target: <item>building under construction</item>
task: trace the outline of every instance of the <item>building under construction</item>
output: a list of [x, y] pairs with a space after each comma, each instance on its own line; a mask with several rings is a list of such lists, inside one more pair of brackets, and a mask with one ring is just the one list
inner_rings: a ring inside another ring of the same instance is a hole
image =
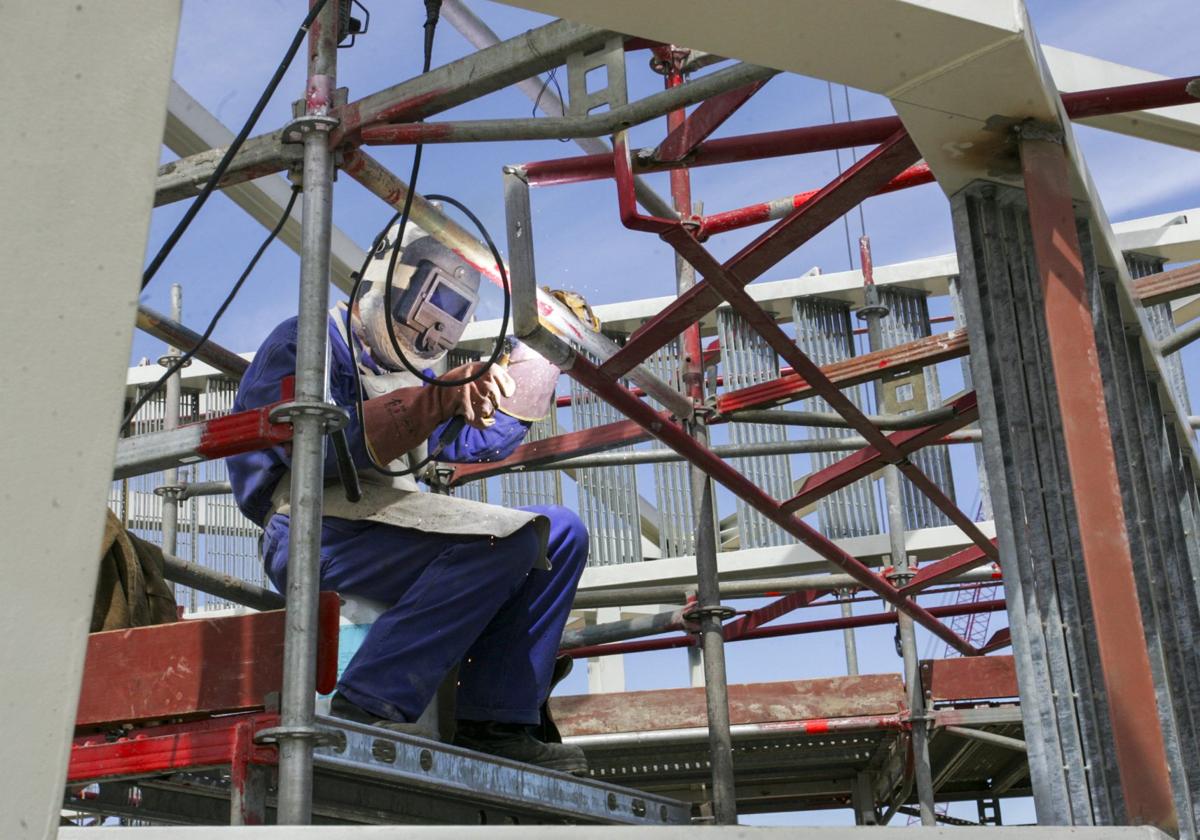
[[[323, 837], [412, 836], [446, 825], [545, 833], [619, 824], [664, 834], [695, 825], [728, 832], [748, 815], [809, 812], [804, 821], [1002, 827], [1006, 803], [1033, 800], [1021, 832], [1200, 838], [1200, 463], [1186, 369], [1200, 326], [1200, 207], [1110, 223], [1075, 138], [1074, 124], [1200, 152], [1200, 76], [1172, 78], [1039, 44], [1022, 2], [763, 0], [753, 3], [503, 1], [552, 18], [505, 40], [464, 0], [425, 0], [425, 38], [452, 28], [473, 46], [465, 55], [370, 93], [337, 71], [353, 41], [385, 37], [419, 54], [421, 37], [348, 0], [314, 0], [277, 13], [293, 44], [248, 123], [228, 128], [172, 78], [178, 5], [52, 3], [8, 9], [0, 20], [15, 114], [3, 135], [29, 159], [1, 176], [12, 318], [2, 372], [11, 579], [0, 616], [6, 754], [0, 822], [3, 837], [102, 836], [140, 825], [138, 837], [271, 834]], [[591, 551], [558, 652], [587, 668], [549, 701], [563, 742], [583, 748], [588, 774], [570, 775], [331, 715], [328, 697], [371, 623], [370, 609], [319, 587], [324, 451], [336, 451], [347, 497], [359, 483], [343, 440], [347, 411], [330, 400], [327, 311], [361, 279], [370, 252], [333, 224], [333, 207], [352, 182], [446, 246], [507, 297], [503, 316], [469, 322], [448, 364], [487, 360], [508, 332], [562, 369], [553, 410], [503, 460], [428, 465], [426, 491], [514, 508], [567, 503], [587, 525]], [[220, 192], [271, 233], [246, 273], [276, 237], [300, 256], [296, 372], [275, 404], [242, 411], [234, 403], [253, 341], [228, 347], [184, 323], [184, 284], [165, 313], [137, 301], [210, 196]], [[532, 194], [576, 189], [602, 183], [623, 243], [652, 240], [674, 259], [674, 276], [646, 280], [636, 300], [552, 295]], [[89, 634], [105, 503], [120, 532], [159, 546], [181, 620]], [[864, 221], [853, 238], [844, 219], [872, 197], [935, 184], [948, 199], [956, 253], [875, 265]], [[512, 140], [541, 152], [493, 173], [491, 237], [372, 147], [448, 155]], [[261, 529], [234, 504], [226, 457], [284, 446], [291, 455], [292, 543], [286, 594], [263, 572]], [[891, 115], [840, 119], [739, 135], [725, 124], [792, 75], [832, 84], [886, 97]], [[699, 172], [837, 151], [837, 176], [730, 210], [706, 207]], [[815, 634], [837, 655], [806, 666], [805, 679], [735, 682], [726, 663], [767, 639], [799, 660]], [[780, 266], [825, 231], [844, 229], [850, 264], [789, 276]], [[624, 669], [652, 651], [673, 651], [687, 686], [628, 691]], [[60, 404], [13, 399], [46, 391], [45, 346], [88, 367]], [[535, 109], [478, 120], [445, 113], [514, 87]], [[160, 248], [147, 254], [147, 223], [170, 204], [188, 208]], [[129, 367], [134, 327], [155, 338], [161, 359]], [[296, 103], [286, 125], [254, 124], [270, 96]], [[306, 65], [304, 90], [276, 89], [291, 59]], [[659, 88], [638, 97], [630, 78], [650, 67]], [[46, 308], [68, 286], [69, 307]]]

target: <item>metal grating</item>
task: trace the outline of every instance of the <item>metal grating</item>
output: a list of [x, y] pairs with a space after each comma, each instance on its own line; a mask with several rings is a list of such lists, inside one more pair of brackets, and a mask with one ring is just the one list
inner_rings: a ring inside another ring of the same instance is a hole
[[[735, 389], [772, 380], [779, 376], [778, 358], [762, 337], [747, 324], [742, 316], [726, 307], [717, 310], [717, 325], [725, 389]], [[777, 499], [785, 499], [792, 495], [790, 459], [785, 455], [729, 459], [734, 466], [770, 496]], [[739, 498], [736, 503], [740, 547], [744, 549], [790, 544], [794, 542], [791, 536]], [[729, 433], [730, 443], [736, 445], [779, 443], [788, 440], [785, 426], [753, 423], [730, 423]]]
[[[1163, 362], [1169, 379], [1170, 386], [1176, 398], [1184, 408], [1190, 411], [1190, 402], [1181, 353], [1174, 353], [1164, 358]], [[1170, 302], [1143, 308], [1155, 339], [1162, 341], [1177, 330]], [[1142, 254], [1130, 253], [1124, 256], [1131, 279], [1136, 279], [1161, 272], [1165, 264], [1165, 259]]]
[[[985, 465], [982, 444], [974, 443], [972, 448], [976, 464], [978, 488], [978, 503], [973, 510], [966, 511], [977, 521], [989, 521], [993, 519], [992, 500]], [[960, 327], [967, 323], [961, 297], [961, 277], [955, 276], [950, 278], [949, 287], [949, 295], [956, 325]], [[973, 383], [969, 353], [961, 361], [964, 391], [973, 390]]]
[[[815, 362], [823, 366], [853, 356], [852, 328], [848, 303], [805, 296], [794, 300], [792, 309], [798, 346]], [[863, 479], [821, 500], [817, 507], [819, 527], [824, 534], [834, 539], [875, 534], [881, 530], [872, 480]], [[840, 438], [852, 435], [852, 429], [812, 428], [807, 430], [807, 437], [822, 439]], [[846, 453], [811, 453], [810, 462], [813, 471], [822, 469], [841, 459]], [[824, 399], [820, 397], [802, 401], [801, 410], [827, 412], [833, 411]], [[863, 386], [853, 386], [843, 391], [859, 408], [863, 406]]]
[[[611, 565], [639, 562], [643, 559], [636, 471], [633, 466], [613, 466], [577, 470], [580, 515], [588, 529], [591, 539], [588, 565]], [[571, 386], [573, 426], [577, 429], [586, 429], [625, 419], [617, 410], [572, 379]], [[629, 451], [633, 447], [625, 447], [617, 451]]]
[[[663, 557], [691, 555], [695, 551], [696, 520], [690, 478], [689, 465], [685, 462], [669, 462], [653, 465], [656, 499], [655, 521], [651, 524], [657, 527], [657, 541]], [[645, 362], [654, 373], [677, 389], [682, 389], [680, 342], [669, 342]], [[650, 403], [661, 409], [661, 405], [651, 398]]]
[[[501, 493], [501, 505], [508, 507], [519, 507], [535, 505], [560, 505], [562, 501], [561, 474], [558, 470], [550, 471], [516, 472], [503, 474], [500, 479]], [[543, 420], [532, 423], [524, 441], [531, 443], [558, 434], [556, 410], [552, 410], [548, 417]], [[486, 482], [471, 482], [467, 487], [485, 486]]]
[[[884, 346], [891, 347], [929, 336], [931, 332], [926, 294], [922, 291], [886, 286], [879, 288], [880, 301], [889, 308], [889, 313], [880, 322]], [[912, 530], [951, 524], [949, 518], [905, 477], [901, 476], [901, 486], [906, 528]], [[924, 448], [911, 456], [911, 460], [953, 500], [955, 496], [949, 454], [945, 446]], [[940, 391], [935, 366], [924, 368], [923, 376], [926, 398], [923, 405], [900, 413], [926, 409], [941, 402]]]

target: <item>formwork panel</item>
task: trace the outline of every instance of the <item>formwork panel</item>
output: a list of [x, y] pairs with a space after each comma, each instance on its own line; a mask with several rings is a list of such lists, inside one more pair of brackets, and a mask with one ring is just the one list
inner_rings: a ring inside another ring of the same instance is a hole
[[[1023, 191], [977, 183], [953, 197], [952, 203], [974, 376], [1000, 546], [1039, 823], [1108, 824], [1126, 821], [1091, 601], [1048, 344], [1041, 286]], [[1195, 837], [1199, 742], [1191, 699], [1199, 689], [1200, 663], [1195, 642], [1200, 614], [1196, 588], [1195, 477], [1166, 420], [1151, 374], [1143, 363], [1141, 335], [1122, 321], [1116, 273], [1097, 270], [1087, 218], [1081, 215], [1078, 226], [1106, 405], [1158, 708], [1136, 710], [1162, 729], [1182, 835]]]

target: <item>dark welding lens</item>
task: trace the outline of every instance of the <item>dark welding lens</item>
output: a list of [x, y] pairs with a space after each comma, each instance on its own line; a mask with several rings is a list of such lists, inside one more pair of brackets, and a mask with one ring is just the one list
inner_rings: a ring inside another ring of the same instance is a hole
[[430, 298], [431, 303], [451, 317], [459, 321], [464, 321], [470, 309], [471, 303], [468, 299], [454, 291], [446, 283], [438, 283], [435, 287]]

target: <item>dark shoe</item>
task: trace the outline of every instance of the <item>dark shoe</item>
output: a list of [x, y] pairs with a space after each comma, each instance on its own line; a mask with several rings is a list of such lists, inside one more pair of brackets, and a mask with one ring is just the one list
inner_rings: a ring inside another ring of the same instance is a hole
[[454, 743], [467, 749], [511, 760], [578, 775], [585, 775], [589, 766], [581, 747], [559, 743], [545, 743], [536, 739], [531, 732], [532, 726], [506, 723], [459, 720]]
[[435, 734], [430, 732], [423, 726], [417, 723], [401, 722], [382, 718], [356, 705], [339, 692], [335, 692], [330, 703], [330, 712], [331, 716], [359, 723], [380, 727], [404, 734], [437, 739]]

